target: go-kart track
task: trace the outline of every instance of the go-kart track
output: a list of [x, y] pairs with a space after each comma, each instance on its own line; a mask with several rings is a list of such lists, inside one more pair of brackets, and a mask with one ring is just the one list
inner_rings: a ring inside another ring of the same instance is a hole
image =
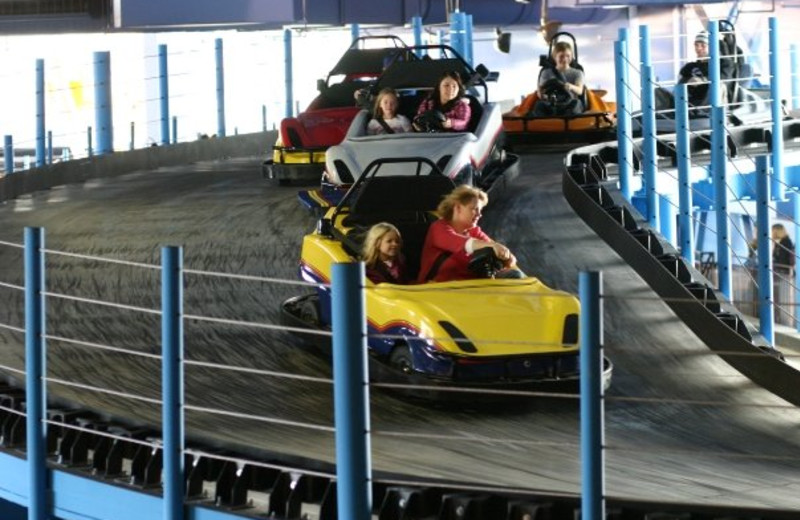
[[[511, 195], [491, 201], [481, 225], [515, 252], [522, 267], [553, 287], [577, 293], [578, 272], [585, 269], [603, 270], [605, 294], [605, 352], [615, 365], [613, 382], [606, 395], [606, 496], [649, 501], [800, 510], [800, 411], [750, 382], [708, 349], [628, 266], [574, 213], [561, 195], [562, 154], [525, 155]], [[297, 187], [269, 187], [260, 176], [260, 157], [150, 171], [39, 192], [0, 206], [1, 241], [21, 243], [25, 225], [46, 228], [46, 248], [157, 265], [161, 245], [184, 245], [186, 269], [296, 280], [301, 240], [316, 222], [297, 202]], [[375, 479], [389, 473], [413, 481], [428, 479], [573, 496], [580, 494], [579, 417], [577, 400], [554, 397], [519, 401], [498, 411], [404, 400], [384, 389], [371, 392], [372, 462]], [[186, 404], [330, 427], [333, 422], [331, 387], [324, 383], [248, 374], [195, 365], [186, 367]], [[328, 378], [332, 375], [329, 362], [299, 348], [285, 333], [186, 320], [186, 359]], [[192, 411], [187, 412], [187, 437], [250, 455], [273, 453], [327, 463], [334, 461], [333, 432]], [[159, 270], [48, 254], [48, 290], [156, 309], [159, 305]], [[159, 353], [159, 317], [49, 297], [47, 334], [153, 353]], [[48, 377], [159, 399], [159, 362], [48, 340]], [[266, 323], [279, 323], [280, 302], [304, 289], [291, 285], [205, 276], [187, 272], [184, 313]], [[160, 425], [160, 406], [50, 382], [49, 395], [137, 422]], [[18, 333], [0, 328], [0, 364], [23, 370], [23, 337]], [[22, 284], [22, 250], [0, 246], [0, 281]], [[2, 323], [23, 324], [21, 292], [0, 287]], [[406, 432], [420, 435], [401, 437], [386, 432]]]

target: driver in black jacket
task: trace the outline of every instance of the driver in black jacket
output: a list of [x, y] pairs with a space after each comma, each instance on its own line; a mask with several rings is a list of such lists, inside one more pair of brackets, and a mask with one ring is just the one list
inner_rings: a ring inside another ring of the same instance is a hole
[[546, 68], [540, 73], [538, 89], [539, 99], [534, 108], [534, 116], [565, 115], [581, 114], [585, 109], [581, 97], [584, 92], [584, 73], [579, 69], [571, 67], [574, 55], [571, 44], [563, 40], [554, 44], [552, 55], [555, 67]]

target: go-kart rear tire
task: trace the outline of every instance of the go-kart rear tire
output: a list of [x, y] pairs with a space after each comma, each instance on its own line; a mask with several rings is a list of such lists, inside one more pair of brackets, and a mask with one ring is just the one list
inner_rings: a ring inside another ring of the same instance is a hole
[[262, 165], [262, 175], [266, 180], [268, 185], [273, 186], [289, 186], [291, 182], [283, 173], [282, 169], [283, 169], [282, 165], [276, 164], [271, 160], [267, 160]]
[[390, 365], [396, 369], [407, 375], [411, 374], [413, 370], [413, 362], [410, 350], [408, 346], [404, 344], [395, 346], [391, 353], [390, 352], [389, 361]]

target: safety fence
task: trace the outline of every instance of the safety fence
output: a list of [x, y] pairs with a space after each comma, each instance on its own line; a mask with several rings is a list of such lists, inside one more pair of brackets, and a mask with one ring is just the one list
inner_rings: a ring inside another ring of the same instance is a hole
[[790, 132], [794, 126], [782, 94], [790, 82], [792, 95], [789, 104], [795, 108], [800, 101], [795, 95], [800, 86], [796, 67], [786, 76], [784, 63], [790, 54], [792, 67], [797, 64], [797, 46], [781, 42], [778, 19], [769, 18], [769, 53], [761, 62], [769, 62], [768, 73], [755, 76], [750, 65], [753, 54], [744, 51], [745, 43], [737, 40], [733, 26], [725, 21], [709, 21], [707, 36], [708, 56], [697, 61], [704, 64], [707, 76], [681, 79], [678, 83], [655, 81], [650, 51], [653, 39], [647, 26], [641, 26], [638, 37], [638, 61], [631, 60], [632, 46], [627, 29], [622, 29], [615, 47], [618, 101], [619, 190], [645, 217], [648, 223], [680, 251], [684, 259], [710, 275], [728, 300], [749, 302], [753, 293], [761, 294], [756, 300], [768, 303], [748, 307], [762, 319], [761, 328], [772, 343], [772, 322], [797, 326], [796, 305], [799, 284], [793, 267], [796, 256], [794, 245], [800, 237], [796, 168], [797, 156], [783, 151], [794, 139]]
[[[154, 505], [134, 498], [117, 510], [97, 512], [83, 490], [81, 505], [99, 518], [183, 518], [185, 505], [218, 506], [222, 518], [255, 513], [290, 519], [309, 517], [367, 519], [373, 513], [386, 519], [415, 517], [524, 519], [552, 513], [558, 519], [582, 510], [583, 518], [605, 518], [606, 508], [617, 515], [652, 514], [668, 506], [639, 503], [606, 483], [610, 476], [604, 456], [650, 452], [654, 446], [607, 443], [604, 437], [605, 411], [631, 416], [637, 407], [738, 407], [790, 413], [793, 407], [775, 402], [717, 402], [713, 400], [604, 394], [602, 326], [603, 303], [629, 299], [631, 295], [602, 295], [599, 273], [580, 274], [580, 349], [587, 354], [580, 356], [580, 393], [491, 390], [374, 382], [367, 369], [367, 342], [364, 291], [381, 291], [381, 287], [365, 287], [361, 264], [338, 264], [333, 267], [333, 332], [302, 329], [232, 317], [188, 313], [184, 311], [185, 294], [202, 278], [263, 284], [285, 284], [301, 290], [320, 289], [319, 284], [184, 268], [180, 248], [163, 248], [161, 265], [46, 249], [43, 229], [27, 228], [24, 244], [1, 242], [0, 247], [24, 253], [25, 283], [0, 281], [10, 322], [0, 324], [9, 358], [19, 360], [1, 368], [15, 380], [26, 380], [25, 391], [7, 385], [0, 393], [1, 447], [27, 450], [29, 479], [20, 495], [31, 520], [67, 509], [70, 492], [54, 489], [55, 502], [47, 502], [47, 490], [61, 481], [47, 475], [60, 467], [83, 470], [141, 490], [162, 491], [163, 499]], [[469, 401], [486, 398], [563, 400], [567, 408], [580, 401], [580, 432], [576, 422], [562, 432], [563, 440], [517, 438], [485, 432], [443, 432], [428, 424], [414, 424], [414, 416], [402, 416], [403, 429], [394, 420], [375, 428], [370, 419], [371, 394], [383, 392], [428, 392], [466, 394]], [[450, 479], [404, 477], [382, 466], [379, 477], [373, 477], [371, 444], [386, 448], [401, 441], [405, 451], [391, 456], [403, 457], [421, 446], [447, 446], [456, 443], [479, 443], [495, 449], [562, 453], [561, 463], [571, 467], [581, 459], [580, 475], [567, 471], [559, 476], [572, 483], [563, 494], [551, 496], [534, 488], [455, 482]], [[325, 337], [333, 342], [333, 379], [321, 373], [288, 373], [236, 356], [236, 338], [248, 329]], [[151, 281], [122, 302], [110, 294], [98, 299], [85, 292], [90, 283], [66, 282], [74, 294], [50, 289], [46, 272], [60, 273], [59, 260], [116, 266]], [[274, 437], [288, 446], [284, 456], [292, 459], [290, 438], [325, 447], [316, 454], [323, 461], [335, 450], [335, 469], [312, 469], [235, 453], [231, 446], [240, 443], [239, 427], [250, 441], [257, 436]], [[278, 388], [296, 381], [295, 391], [333, 396], [334, 414], [321, 413], [322, 420], [307, 420], [310, 410], [266, 415], [260, 403], [285, 401]], [[749, 518], [784, 518], [779, 506], [770, 511], [725, 504], [702, 506], [671, 503], [668, 511], [749, 512]], [[62, 320], [74, 320], [77, 314], [85, 325], [74, 329], [90, 331], [100, 319], [107, 343], [50, 332]], [[690, 458], [744, 459], [752, 463], [795, 457], [790, 453], [743, 453], [738, 447], [730, 453], [691, 452]], [[216, 329], [203, 332], [221, 341], [215, 356], [194, 348], [197, 338], [183, 328], [194, 322]], [[187, 445], [188, 423], [206, 428], [188, 436], [223, 440], [226, 450]], [[95, 412], [47, 405], [48, 390], [71, 403], [94, 402]], [[213, 395], [206, 382], [225, 380], [221, 392], [240, 396], [232, 402]], [[62, 303], [95, 309], [77, 313], [57, 308]], [[125, 325], [106, 310], [134, 316]], [[161, 321], [161, 339], [144, 331]], [[230, 423], [222, 439], [209, 432]], [[78, 360], [69, 371], [58, 365], [74, 357]], [[495, 343], [515, 344], [498, 333]], [[543, 346], [517, 343], [521, 351]], [[204, 423], [200, 416], [213, 416], [213, 423]], [[53, 349], [72, 353], [53, 356]], [[82, 393], [96, 395], [88, 401]], [[236, 357], [242, 364], [227, 363]]]

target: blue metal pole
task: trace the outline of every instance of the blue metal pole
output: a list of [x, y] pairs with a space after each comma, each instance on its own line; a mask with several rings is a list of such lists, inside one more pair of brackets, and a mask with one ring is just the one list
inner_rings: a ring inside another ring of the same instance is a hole
[[90, 126], [88, 127], [87, 128], [87, 156], [91, 158], [92, 157], [94, 152], [93, 149], [93, 136], [92, 127]]
[[689, 265], [694, 265], [694, 228], [692, 219], [693, 203], [690, 174], [691, 170], [691, 152], [689, 140], [688, 93], [686, 84], [681, 83], [675, 86], [676, 131], [676, 148], [679, 189], [679, 227], [681, 255]]
[[224, 74], [223, 40], [218, 37], [215, 41], [216, 73], [217, 112], [217, 135], [220, 137], [226, 137], [225, 97]]
[[53, 136], [52, 131], [47, 131], [47, 164], [53, 164]]
[[450, 24], [450, 46], [453, 48], [463, 57], [465, 56], [465, 31], [463, 25], [463, 18], [460, 12], [456, 11], [451, 13]]
[[184, 516], [183, 503], [185, 474], [184, 461], [184, 375], [183, 367], [184, 351], [183, 310], [183, 258], [182, 249], [178, 247], [163, 247], [162, 252], [162, 386], [163, 464], [163, 511], [165, 520], [182, 520]]
[[659, 206], [659, 218], [660, 232], [664, 239], [674, 246], [676, 246], [675, 229], [676, 220], [675, 209], [671, 194], [665, 193], [658, 196], [657, 198]]
[[101, 155], [113, 152], [113, 130], [110, 56], [110, 52], [106, 51], [94, 52], [94, 64], [96, 112], [97, 144], [97, 153]]
[[172, 134], [173, 138], [172, 141], [173, 144], [177, 144], [178, 140], [178, 124], [177, 117], [173, 115], [172, 120]]
[[[800, 332], [800, 305], [797, 304], [800, 302], [800, 269], [797, 268], [797, 262], [795, 262], [796, 265], [794, 271], [794, 300], [795, 304], [793, 314], [795, 318], [796, 329]], [[800, 222], [800, 192], [794, 191], [793, 196], [793, 218], [795, 222]], [[800, 244], [800, 225], [796, 224], [794, 241], [795, 247], [795, 261], [797, 258], [798, 251], [797, 248], [797, 244]]]
[[791, 90], [792, 96], [791, 105], [792, 109], [796, 109], [800, 108], [800, 66], [798, 56], [799, 50], [798, 45], [794, 43], [790, 45], [790, 60], [791, 82]]
[[605, 518], [605, 485], [603, 444], [604, 446], [603, 368], [602, 285], [602, 274], [598, 272], [590, 272], [582, 271], [579, 275], [579, 293], [581, 305], [580, 324], [580, 372], [581, 460], [582, 499], [581, 508], [583, 520], [601, 520]]
[[286, 99], [285, 110], [285, 117], [292, 117], [292, 112], [294, 103], [293, 96], [293, 76], [292, 71], [293, 67], [292, 58], [292, 35], [290, 29], [284, 29], [284, 46], [285, 68], [285, 95]]
[[46, 397], [46, 388], [45, 377], [46, 373], [45, 308], [45, 278], [44, 245], [45, 233], [43, 228], [26, 227], [24, 231], [25, 286], [26, 404], [26, 427], [29, 495], [28, 512], [28, 520], [44, 520], [48, 518], [47, 503], [47, 473], [46, 460], [47, 456]]
[[708, 22], [709, 36], [709, 78], [710, 82], [709, 89], [709, 97], [711, 108], [721, 106], [721, 85], [720, 62], [719, 33], [719, 26], [717, 21], [713, 20]]
[[771, 236], [769, 178], [769, 156], [759, 154], [756, 158], [756, 181], [757, 209], [756, 216], [757, 234], [758, 292], [760, 331], [770, 346], [774, 346], [774, 304], [772, 274], [772, 257], [770, 253]]
[[773, 199], [778, 200], [786, 200], [786, 176], [784, 168], [784, 149], [780, 84], [782, 80], [779, 61], [780, 61], [779, 32], [777, 17], [769, 17], [769, 49], [770, 55], [769, 62], [771, 79], [770, 88], [772, 119], [772, 167], [774, 183], [773, 188]]
[[652, 81], [652, 67], [648, 65], [642, 65], [642, 85], [643, 151], [642, 165], [646, 198], [648, 224], [655, 230], [660, 230], [658, 196], [656, 183], [657, 157], [654, 93], [654, 87]]
[[718, 268], [719, 290], [730, 300], [732, 296], [731, 254], [729, 232], [728, 208], [727, 204], [728, 198], [727, 171], [727, 142], [725, 130], [725, 106], [712, 107], [712, 135], [711, 168], [714, 184], [716, 223], [717, 264]]
[[627, 201], [631, 201], [631, 183], [633, 164], [633, 158], [631, 120], [631, 97], [629, 88], [628, 41], [628, 28], [620, 28], [619, 33], [619, 40], [614, 43], [615, 59], [617, 106], [617, 130], [619, 186], [621, 194]]
[[338, 517], [351, 520], [369, 520], [371, 516], [371, 477], [366, 329], [364, 285], [364, 263], [336, 263], [332, 269], [332, 316], [334, 375], [335, 440], [336, 452]]
[[473, 54], [474, 54], [473, 39], [473, 15], [464, 13], [463, 14], [465, 21], [466, 38], [465, 38], [467, 57], [467, 61], [471, 66], [474, 65]]
[[[415, 46], [422, 46], [422, 33], [423, 29], [422, 18], [419, 16], [413, 16], [412, 19], [412, 23], [414, 43]], [[418, 49], [414, 51], [416, 55], [421, 58], [423, 53]]]
[[13, 139], [13, 135], [4, 135], [4, 166], [5, 174], [8, 175], [14, 172], [14, 158]]
[[[437, 31], [437, 35], [438, 41], [440, 45], [444, 45], [445, 43], [445, 31], [441, 29]], [[441, 57], [444, 58], [444, 53], [443, 51], [439, 53]]]
[[41, 168], [45, 163], [45, 96], [44, 59], [37, 59], [36, 62], [36, 166]]
[[351, 41], [354, 41], [359, 38], [360, 34], [360, 27], [358, 23], [353, 23], [350, 25], [351, 33]]
[[160, 121], [161, 131], [161, 145], [168, 145], [170, 142], [170, 130], [169, 126], [170, 118], [169, 95], [168, 53], [166, 44], [160, 44], [158, 48], [159, 70]]

